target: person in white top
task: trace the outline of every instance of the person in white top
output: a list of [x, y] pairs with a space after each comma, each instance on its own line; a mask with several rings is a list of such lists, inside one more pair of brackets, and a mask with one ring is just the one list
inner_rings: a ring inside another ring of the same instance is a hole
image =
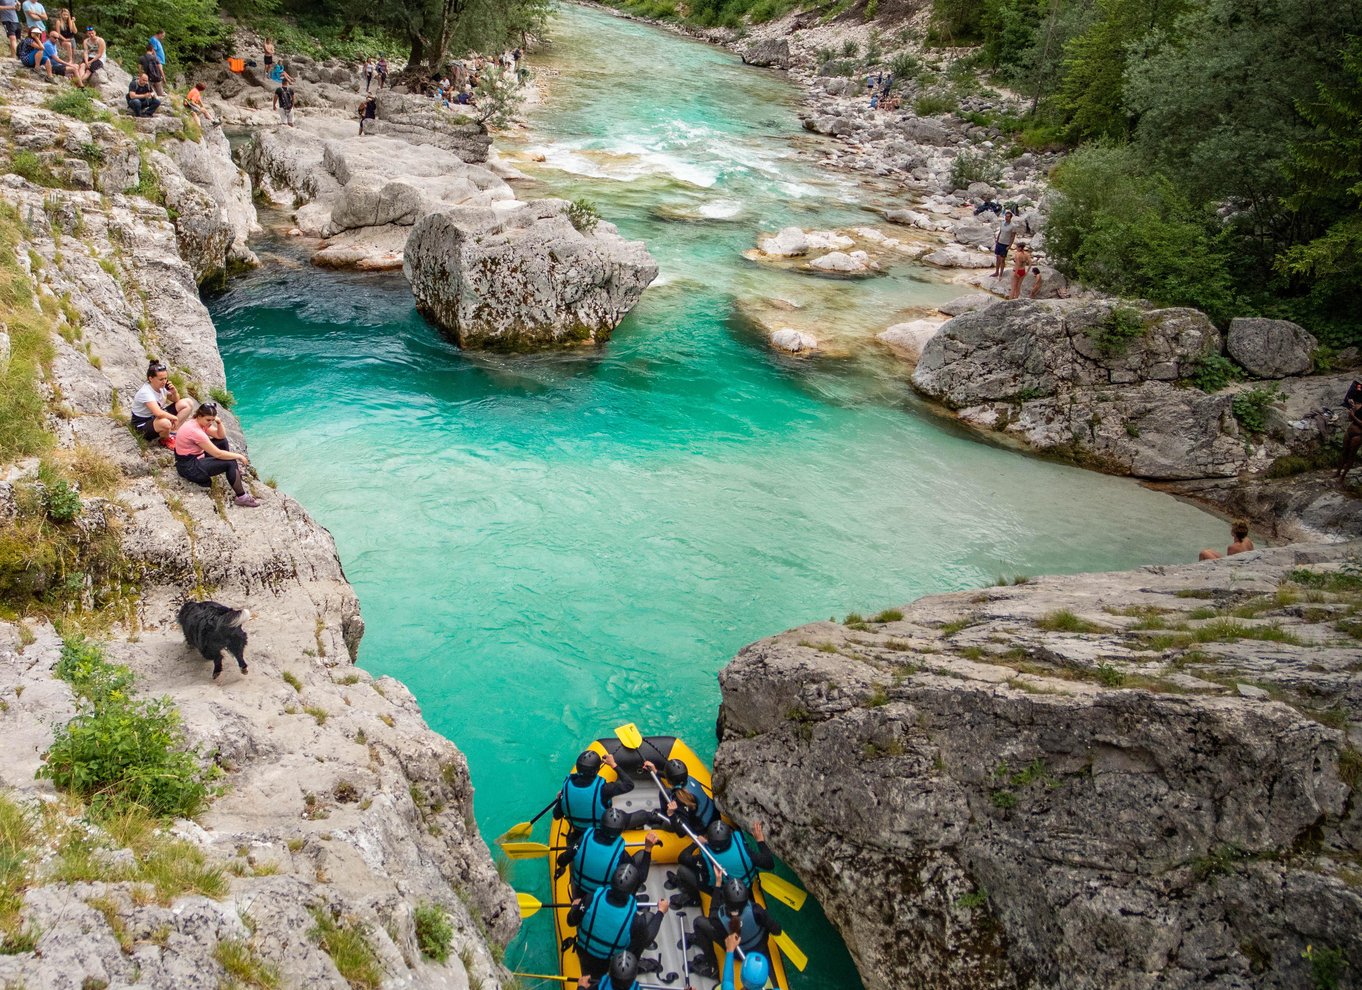
[[169, 382], [168, 370], [165, 364], [153, 360], [148, 366], [146, 383], [135, 394], [131, 412], [131, 426], [144, 439], [154, 442], [159, 440], [164, 446], [171, 447], [171, 438], [188, 416], [193, 405], [190, 399], [180, 397], [174, 384]]

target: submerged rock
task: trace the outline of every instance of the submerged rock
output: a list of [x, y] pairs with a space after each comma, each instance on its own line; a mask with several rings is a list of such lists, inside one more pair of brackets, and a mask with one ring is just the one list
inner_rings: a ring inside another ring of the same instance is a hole
[[[1306, 948], [1338, 954], [1350, 972], [1362, 971], [1362, 894], [1350, 864], [1362, 844], [1356, 755], [1344, 730], [1362, 719], [1356, 640], [1335, 624], [1357, 593], [1301, 610], [1290, 595], [1301, 568], [1329, 577], [1362, 551], [1362, 542], [1254, 552], [1204, 564], [1030, 580], [1025, 584], [929, 597], [856, 626], [821, 622], [752, 644], [723, 671], [716, 784], [725, 805], [741, 822], [765, 821], [773, 849], [800, 877], [844, 937], [868, 990], [914, 987], [1031, 990], [1065, 987], [1292, 989], [1313, 984]], [[1280, 628], [1282, 642], [1249, 639], [1242, 629]], [[1256, 619], [1222, 618], [1241, 606]]]
[[406, 245], [403, 269], [420, 309], [462, 348], [523, 351], [566, 345], [604, 342], [657, 275], [658, 269], [642, 242], [624, 241], [610, 223], [598, 222], [587, 234], [578, 230], [569, 219], [567, 202], [551, 199], [531, 202], [507, 214], [485, 209], [458, 209], [428, 214], [415, 225]]
[[788, 353], [797, 354], [816, 350], [818, 346], [817, 340], [810, 334], [791, 328], [783, 328], [772, 333], [769, 338], [771, 345], [777, 349]]

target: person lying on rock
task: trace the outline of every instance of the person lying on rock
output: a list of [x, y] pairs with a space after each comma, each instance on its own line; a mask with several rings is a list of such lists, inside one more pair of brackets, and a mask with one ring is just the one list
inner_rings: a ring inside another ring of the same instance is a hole
[[1359, 450], [1362, 446], [1362, 403], [1350, 399], [1345, 401], [1349, 418], [1343, 441], [1343, 450], [1337, 473], [1337, 477], [1340, 482], [1346, 482], [1347, 475], [1354, 467]]
[[[1246, 520], [1237, 519], [1232, 522], [1230, 529], [1233, 542], [1227, 547], [1226, 557], [1256, 549], [1253, 543], [1248, 537], [1249, 526]], [[1202, 550], [1199, 555], [1200, 561], [1222, 559], [1222, 555], [1212, 549], [1208, 548]]]
[[177, 471], [181, 477], [202, 487], [209, 488], [215, 475], [225, 474], [234, 493], [236, 505], [249, 508], [258, 507], [259, 502], [245, 490], [240, 467], [250, 465], [246, 454], [231, 451], [216, 403], [205, 402], [193, 413], [193, 418], [185, 422], [175, 435], [174, 444]]
[[156, 96], [155, 91], [146, 73], [142, 72], [130, 84], [126, 99], [129, 110], [136, 117], [152, 117], [160, 107], [160, 101]]
[[583, 974], [599, 979], [608, 972], [612, 958], [620, 952], [629, 951], [636, 955], [656, 939], [669, 907], [667, 900], [660, 901], [655, 913], [640, 907], [635, 895], [645, 878], [631, 861], [618, 866], [608, 886], [598, 889], [589, 901], [575, 900], [566, 918], [568, 926], [576, 928], [575, 945]]
[[781, 934], [781, 926], [762, 908], [753, 902], [749, 887], [733, 876], [723, 882], [720, 896], [714, 899], [710, 916], [694, 921], [692, 938], [685, 948], [699, 947], [702, 957], [690, 966], [693, 972], [710, 979], [718, 978], [716, 945], [725, 943], [729, 934], [736, 933], [739, 937], [738, 946], [746, 956], [758, 953], [769, 958], [768, 936]]
[[131, 414], [131, 426], [143, 438], [152, 442], [161, 442], [163, 446], [172, 447], [174, 434], [189, 416], [193, 406], [192, 400], [180, 397], [175, 386], [169, 379], [167, 366], [159, 361], [151, 361], [148, 366], [145, 385], [141, 386], [134, 396]]
[[689, 847], [678, 856], [677, 871], [668, 875], [668, 885], [677, 887], [680, 892], [672, 897], [672, 908], [699, 905], [701, 892], [711, 895], [727, 876], [735, 877], [750, 887], [756, 881], [760, 870], [774, 869], [774, 858], [766, 844], [762, 823], [754, 820], [752, 832], [757, 844], [755, 853], [748, 848], [741, 830], [736, 830], [723, 821], [714, 821], [702, 838], [709, 856], [696, 846]]

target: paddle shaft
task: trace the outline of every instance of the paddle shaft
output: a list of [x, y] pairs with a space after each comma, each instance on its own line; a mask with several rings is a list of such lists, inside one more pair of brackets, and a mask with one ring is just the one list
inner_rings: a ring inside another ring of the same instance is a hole
[[[711, 863], [720, 877], [727, 875], [724, 869], [697, 836], [678, 815], [676, 821], [693, 841], [697, 847]], [[665, 801], [672, 800], [657, 774], [650, 770], [650, 775], [660, 790], [660, 794]]]
[[554, 798], [539, 812], [530, 820], [531, 827], [534, 824], [554, 807], [557, 803], [559, 799], [559, 795], [555, 794]]

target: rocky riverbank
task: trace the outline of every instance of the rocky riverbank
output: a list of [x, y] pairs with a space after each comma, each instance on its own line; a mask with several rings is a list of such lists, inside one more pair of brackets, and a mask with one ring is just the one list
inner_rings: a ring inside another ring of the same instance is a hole
[[868, 989], [923, 988], [1175, 987], [1266, 988], [1349, 985], [1362, 963], [1362, 542], [1258, 551], [1215, 562], [1108, 574], [1022, 579], [990, 589], [934, 596], [870, 617], [807, 625], [746, 647], [720, 675], [723, 692], [716, 779], [723, 799], [744, 821], [765, 821], [773, 848], [815, 894], [845, 938]]
[[[4, 590], [17, 619], [0, 622], [0, 730], [6, 738], [4, 903], [0, 985], [44, 988], [225, 986], [272, 971], [288, 985], [349, 987], [357, 965], [383, 986], [501, 987], [499, 951], [519, 925], [513, 899], [475, 828], [468, 771], [460, 751], [426, 726], [404, 686], [353, 667], [364, 624], [329, 535], [294, 500], [251, 478], [260, 508], [240, 508], [177, 477], [170, 452], [135, 438], [126, 414], [150, 356], [166, 361], [186, 394], [230, 402], [212, 323], [198, 295], [199, 283], [252, 258], [244, 241], [256, 224], [249, 184], [229, 158], [226, 139], [173, 113], [143, 122], [122, 114], [123, 75], [102, 88], [108, 105], [77, 103], [5, 60], [7, 159], [4, 173], [7, 332], [0, 335], [7, 372], [29, 367], [49, 451], [11, 462], [0, 482]], [[81, 709], [70, 685], [52, 674], [63, 646], [78, 630], [102, 640], [109, 660], [131, 670], [139, 697], [165, 696], [178, 712], [184, 742], [222, 772], [206, 812], [158, 834], [93, 817], [84, 805], [34, 777], [57, 729]], [[219, 682], [185, 645], [174, 616], [181, 601], [204, 596], [251, 610], [248, 677], [228, 665]], [[437, 959], [421, 926], [434, 912], [449, 927]], [[225, 413], [234, 449], [247, 449], [235, 419]]]

